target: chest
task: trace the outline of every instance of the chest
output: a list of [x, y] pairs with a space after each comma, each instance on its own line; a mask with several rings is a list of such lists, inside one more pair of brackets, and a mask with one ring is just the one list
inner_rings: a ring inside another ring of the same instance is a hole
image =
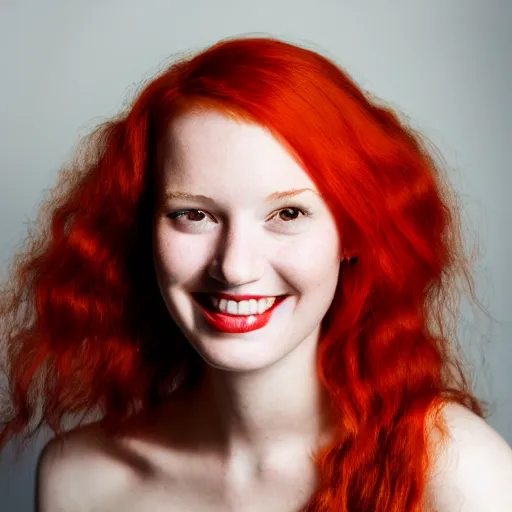
[[297, 512], [301, 510], [314, 492], [318, 484], [317, 469], [307, 452], [292, 445], [286, 446], [266, 457], [262, 463], [255, 466], [245, 463], [244, 459], [225, 466], [215, 450], [186, 448], [166, 450], [152, 444], [132, 441], [127, 445], [129, 451], [145, 461], [146, 472], [138, 476], [100, 512], [120, 511], [127, 512], [164, 512], [204, 512]]
[[226, 492], [215, 488], [188, 486], [170, 486], [165, 488], [160, 486], [149, 486], [145, 488], [133, 489], [115, 501], [117, 502], [108, 507], [108, 511], [143, 512], [150, 510], [154, 512], [195, 512], [199, 511], [213, 512], [298, 512], [305, 505], [313, 491], [313, 488], [299, 486], [284, 488], [276, 486], [269, 486], [244, 490], [237, 492]]
[[227, 478], [214, 458], [202, 457], [184, 458], [171, 464], [161, 464], [153, 466], [153, 471], [129, 487], [122, 495], [118, 495], [111, 507], [106, 507], [104, 511], [143, 512], [149, 510], [156, 512], [195, 512], [199, 511], [210, 512], [297, 512], [301, 510], [314, 492], [317, 485], [317, 471], [311, 461], [305, 461], [297, 457], [284, 457], [257, 473], [243, 477], [244, 471], [237, 467], [232, 478]]

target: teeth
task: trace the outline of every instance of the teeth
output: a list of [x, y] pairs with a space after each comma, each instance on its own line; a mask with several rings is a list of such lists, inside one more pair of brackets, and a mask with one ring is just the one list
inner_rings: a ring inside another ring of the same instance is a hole
[[272, 307], [276, 299], [275, 297], [264, 298], [257, 300], [253, 299], [240, 301], [221, 299], [220, 300], [216, 297], [210, 295], [211, 302], [215, 309], [233, 315], [242, 315], [240, 316], [248, 315], [261, 314], [263, 313]]
[[258, 301], [254, 299], [251, 299], [248, 301], [249, 305], [249, 312], [252, 314], [257, 314], [258, 310]]
[[[238, 305], [237, 313], [241, 315], [246, 315], [250, 314], [251, 310], [251, 308], [249, 302], [250, 301], [241, 301]], [[234, 301], [229, 301], [232, 302]]]
[[231, 300], [228, 300], [227, 303], [227, 312], [230, 314], [237, 314], [238, 312], [238, 307], [236, 302]]

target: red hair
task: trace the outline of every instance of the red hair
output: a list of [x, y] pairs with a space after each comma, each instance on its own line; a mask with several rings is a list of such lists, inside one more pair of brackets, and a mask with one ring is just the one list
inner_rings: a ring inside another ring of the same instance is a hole
[[199, 377], [203, 364], [169, 315], [157, 286], [151, 251], [151, 221], [157, 148], [165, 129], [174, 116], [194, 108], [215, 108], [238, 120], [261, 124], [272, 131], [312, 177], [336, 219], [346, 253], [356, 259], [343, 263], [335, 298], [323, 322], [318, 354], [318, 375], [329, 394], [338, 429], [334, 443], [315, 455], [321, 483], [305, 509], [312, 511], [370, 511], [419, 512], [433, 453], [427, 439], [427, 418], [444, 432], [440, 406], [457, 401], [483, 418], [485, 403], [472, 394], [456, 336], [458, 302], [465, 289], [476, 303], [470, 260], [464, 253], [458, 198], [424, 139], [394, 113], [358, 87], [337, 65], [313, 51], [271, 38], [240, 38], [222, 41], [196, 55], [178, 60], [157, 76], [138, 95], [126, 111], [98, 127], [83, 143], [42, 209], [36, 230], [29, 235], [25, 249], [13, 262], [11, 280], [4, 285], [0, 299], [2, 340], [6, 340], [10, 404], [5, 407], [0, 446], [19, 436], [26, 441], [44, 424], [60, 435], [65, 415], [101, 414], [101, 424], [113, 432], [135, 411], [148, 411], [160, 401], [162, 385], [189, 386]]

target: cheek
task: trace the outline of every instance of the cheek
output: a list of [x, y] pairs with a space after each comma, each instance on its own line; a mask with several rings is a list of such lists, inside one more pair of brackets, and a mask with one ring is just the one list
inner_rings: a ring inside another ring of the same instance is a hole
[[171, 240], [169, 235], [156, 230], [153, 242], [153, 250], [155, 266], [161, 282], [170, 285], [186, 282], [195, 278], [202, 270], [205, 261], [204, 250], [189, 243], [185, 243], [179, 236]]
[[337, 279], [337, 273], [339, 269], [340, 261], [340, 256], [338, 236], [336, 230], [330, 227], [321, 230], [317, 230], [295, 240], [278, 254], [281, 268], [286, 270], [286, 274], [299, 285], [302, 283], [305, 287], [320, 287], [325, 280]]

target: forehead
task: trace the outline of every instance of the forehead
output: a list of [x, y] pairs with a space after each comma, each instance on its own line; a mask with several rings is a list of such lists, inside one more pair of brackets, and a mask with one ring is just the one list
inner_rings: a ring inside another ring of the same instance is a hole
[[217, 111], [210, 111], [185, 113], [171, 122], [167, 130], [162, 146], [161, 161], [164, 183], [177, 188], [187, 187], [187, 192], [226, 195], [251, 196], [267, 195], [278, 189], [308, 187], [316, 190], [314, 183], [302, 167], [268, 129], [259, 125], [235, 120]]

